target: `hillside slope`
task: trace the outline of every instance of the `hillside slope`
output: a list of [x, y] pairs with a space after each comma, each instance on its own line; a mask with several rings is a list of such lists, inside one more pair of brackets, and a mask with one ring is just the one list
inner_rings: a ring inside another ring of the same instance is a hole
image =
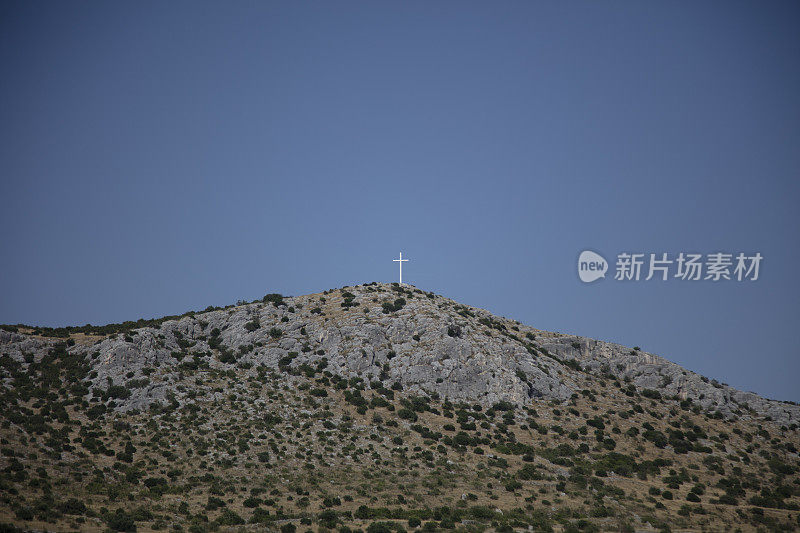
[[291, 298], [268, 294], [263, 300], [140, 324], [55, 330], [10, 327], [0, 330], [0, 371], [3, 412], [0, 466], [0, 521], [23, 528], [102, 530], [164, 529], [217, 530], [247, 522], [255, 529], [330, 528], [414, 529], [421, 524], [428, 528], [577, 530], [677, 527], [712, 530], [798, 527], [800, 503], [798, 460], [800, 407], [742, 392], [693, 373], [652, 354], [614, 344], [541, 331], [409, 286], [370, 284]]

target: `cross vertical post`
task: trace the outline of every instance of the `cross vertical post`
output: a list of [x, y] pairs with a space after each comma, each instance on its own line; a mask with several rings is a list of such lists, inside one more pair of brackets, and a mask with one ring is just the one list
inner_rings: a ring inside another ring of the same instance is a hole
[[407, 262], [410, 260], [406, 259], [402, 259], [402, 252], [400, 252], [399, 259], [394, 259], [393, 262], [398, 262], [399, 264], [399, 282], [402, 286], [402, 262]]

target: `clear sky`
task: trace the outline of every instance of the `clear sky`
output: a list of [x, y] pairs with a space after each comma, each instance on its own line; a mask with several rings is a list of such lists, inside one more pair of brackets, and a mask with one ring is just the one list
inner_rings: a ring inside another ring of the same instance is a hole
[[[705, 375], [773, 398], [799, 401], [800, 244], [800, 5], [796, 2], [203, 2], [1, 2], [0, 8], [0, 323], [63, 325], [99, 324], [166, 315], [260, 297], [266, 293], [301, 294], [363, 282], [396, 280], [398, 251], [411, 261], [403, 266], [406, 282], [538, 327], [639, 346]], [[764, 258], [757, 282], [617, 282], [611, 276], [591, 284], [580, 283], [576, 256], [587, 247], [614, 261], [618, 252], [760, 252]]]

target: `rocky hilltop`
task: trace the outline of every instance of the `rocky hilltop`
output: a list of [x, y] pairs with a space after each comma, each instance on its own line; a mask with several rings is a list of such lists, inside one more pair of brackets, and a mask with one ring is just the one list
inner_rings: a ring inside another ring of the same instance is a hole
[[524, 531], [792, 531], [800, 527], [800, 408], [795, 404], [772, 401], [717, 383], [640, 349], [544, 331], [408, 286], [374, 283], [292, 298], [271, 293], [258, 300], [171, 317], [118, 324], [51, 329], [18, 325], [0, 327], [0, 531], [252, 531], [365, 533]]
[[[667, 397], [689, 400], [701, 409], [726, 416], [764, 416], [782, 424], [800, 423], [800, 405], [764, 399], [756, 394], [740, 391], [689, 371], [654, 354], [616, 344], [539, 330], [407, 285], [370, 284], [298, 297], [269, 296], [264, 300], [196, 313], [100, 339], [89, 336], [69, 348], [69, 352], [88, 357], [94, 370], [91, 389], [105, 389], [108, 383], [119, 385], [132, 384], [130, 396], [116, 401], [115, 410], [147, 409], [151, 403], [165, 400], [188, 361], [216, 368], [244, 367], [255, 375], [259, 367], [316, 365], [324, 359], [328, 370], [344, 378], [358, 377], [373, 383], [380, 375], [408, 391], [432, 393], [454, 401], [477, 402], [487, 407], [503, 400], [522, 406], [538, 399], [565, 401], [591, 376], [611, 377]], [[23, 363], [25, 354], [41, 354], [58, 341], [0, 330], [2, 352]], [[144, 376], [143, 369], [159, 369]], [[179, 403], [184, 395], [176, 393]]]

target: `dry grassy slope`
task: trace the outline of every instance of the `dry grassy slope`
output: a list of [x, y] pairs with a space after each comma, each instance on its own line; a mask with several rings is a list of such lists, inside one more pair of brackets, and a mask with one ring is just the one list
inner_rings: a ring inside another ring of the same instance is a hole
[[[721, 404], [687, 400], [696, 384], [689, 373], [681, 385], [690, 392], [676, 394], [669, 383], [651, 390], [637, 386], [649, 369], [611, 360], [616, 357], [646, 358], [663, 380], [665, 365], [651, 356], [532, 329], [421, 291], [396, 292], [391, 286], [371, 285], [216, 310], [109, 337], [74, 335], [72, 347], [37, 335], [0, 333], [3, 413], [0, 434], [0, 521], [7, 528], [62, 530], [223, 530], [228, 528], [317, 530], [344, 528], [376, 531], [426, 529], [644, 530], [664, 528], [713, 531], [798, 529], [800, 500], [797, 423], [783, 424], [770, 414], [775, 407], [791, 414], [794, 407], [772, 402], [760, 413], [722, 397]], [[381, 308], [401, 297], [407, 301], [399, 310]]]

